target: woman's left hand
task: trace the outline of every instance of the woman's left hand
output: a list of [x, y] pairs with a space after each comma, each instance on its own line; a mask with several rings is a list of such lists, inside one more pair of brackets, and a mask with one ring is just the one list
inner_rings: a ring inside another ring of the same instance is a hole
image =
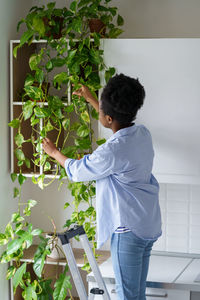
[[43, 148], [44, 151], [50, 156], [54, 158], [56, 154], [56, 152], [60, 152], [59, 151], [51, 140], [47, 138], [44, 138], [42, 142]]

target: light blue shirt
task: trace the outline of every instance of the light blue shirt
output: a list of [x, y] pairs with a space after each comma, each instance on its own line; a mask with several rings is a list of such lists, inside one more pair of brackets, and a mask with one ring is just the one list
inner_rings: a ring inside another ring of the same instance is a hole
[[65, 162], [65, 168], [69, 179], [76, 182], [96, 180], [96, 200], [97, 222], [97, 247], [100, 248], [116, 229], [117, 227], [122, 226], [128, 227], [134, 234], [143, 239], [153, 240], [158, 238], [161, 234], [161, 219], [159, 202], [158, 198], [159, 188], [158, 182], [152, 174], [152, 168], [154, 153], [152, 143], [151, 134], [145, 126], [141, 125], [132, 125], [132, 126], [122, 129], [113, 134], [105, 143], [97, 148], [92, 154], [86, 155], [81, 160], [67, 159]]

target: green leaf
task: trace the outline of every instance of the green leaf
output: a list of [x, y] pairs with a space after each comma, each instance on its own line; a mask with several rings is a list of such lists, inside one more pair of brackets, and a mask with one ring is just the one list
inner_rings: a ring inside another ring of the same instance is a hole
[[70, 206], [70, 203], [66, 202], [64, 206], [64, 210], [65, 209]]
[[34, 175], [33, 177], [32, 175], [32, 182], [35, 184], [37, 184], [37, 180]]
[[21, 265], [21, 266], [16, 272], [13, 278], [13, 283], [14, 291], [15, 291], [17, 287], [22, 280], [22, 278], [26, 271], [26, 262]]
[[29, 59], [29, 65], [31, 70], [34, 71], [32, 70], [37, 70], [38, 68], [38, 64], [39, 64], [41, 59], [39, 55], [34, 53], [34, 54], [31, 55]]
[[43, 231], [42, 229], [41, 229], [35, 229], [30, 233], [34, 236], [40, 235]]
[[13, 240], [8, 243], [7, 248], [7, 255], [10, 255], [16, 252], [17, 250], [21, 248], [23, 241], [23, 239], [19, 238], [14, 240]]
[[24, 139], [23, 135], [21, 133], [17, 133], [14, 138], [15, 140], [16, 145], [19, 147], [23, 144], [25, 140]]
[[19, 196], [19, 189], [15, 187], [14, 188], [14, 193], [13, 197], [15, 198]]
[[25, 182], [26, 178], [26, 177], [21, 174], [19, 174], [18, 179], [19, 184], [21, 185]]
[[105, 76], [106, 83], [108, 83], [109, 79], [115, 74], [115, 68], [109, 68], [107, 71], [106, 69]]
[[97, 111], [93, 108], [92, 107], [91, 114], [92, 118], [93, 118], [97, 120], [99, 119], [99, 115]]
[[44, 187], [44, 179], [45, 175], [43, 174], [39, 176], [38, 179], [37, 183], [40, 188], [43, 189]]
[[4, 245], [7, 244], [9, 239], [8, 239], [6, 235], [2, 233], [0, 233], [0, 245]]
[[6, 236], [11, 238], [13, 241], [14, 237], [14, 232], [12, 227], [10, 223], [8, 223], [5, 229], [5, 234]]
[[17, 51], [20, 47], [20, 43], [19, 45], [15, 46], [13, 50], [13, 55], [16, 59], [17, 55]]
[[20, 120], [18, 119], [13, 119], [9, 124], [8, 122], [8, 126], [15, 128], [19, 128], [20, 122]]
[[65, 130], [67, 130], [69, 127], [70, 123], [70, 119], [68, 118], [66, 118], [62, 121], [62, 125]]
[[40, 282], [39, 280], [40, 287], [41, 285], [42, 290], [41, 294], [38, 294], [38, 300], [48, 300], [53, 299], [49, 296], [53, 294], [53, 289], [52, 291], [51, 285], [52, 279], [44, 280], [43, 278]]
[[29, 167], [30, 169], [31, 164], [29, 159], [27, 158], [25, 158], [25, 163], [28, 169]]
[[36, 202], [38, 201], [34, 200], [31, 199], [27, 201], [28, 203], [29, 208], [35, 207], [34, 206], [38, 203]]
[[25, 156], [22, 150], [20, 149], [15, 149], [15, 153], [16, 157], [19, 161], [24, 161], [25, 160]]
[[74, 158], [74, 156], [77, 150], [77, 147], [75, 146], [69, 146], [63, 149], [62, 150], [61, 152], [67, 157], [70, 158]]
[[17, 174], [15, 173], [11, 173], [11, 176], [10, 174], [12, 182], [14, 182], [16, 180], [17, 176]]
[[46, 132], [52, 131], [54, 128], [49, 119], [45, 127]]
[[39, 277], [41, 277], [42, 272], [44, 265], [44, 264], [46, 257], [47, 254], [50, 254], [49, 245], [48, 246], [48, 241], [49, 240], [45, 239], [39, 244], [34, 256], [34, 262], [33, 267], [35, 274]]
[[72, 289], [72, 286], [70, 282], [70, 276], [66, 276], [66, 273], [68, 269], [66, 264], [65, 270], [63, 274], [60, 274], [59, 278], [55, 283], [54, 287], [55, 287], [53, 295], [54, 300], [63, 300], [65, 299], [67, 295], [67, 291], [68, 289]]
[[91, 146], [91, 142], [89, 138], [84, 138], [86, 139], [75, 139], [75, 145], [79, 147], [81, 149], [85, 150], [90, 148]]
[[51, 60], [47, 62], [45, 66], [45, 67], [47, 71], [51, 71], [53, 68], [53, 64]]
[[16, 223], [18, 222], [22, 222], [24, 219], [22, 216], [21, 217], [19, 213], [13, 213], [12, 215], [11, 222]]
[[44, 74], [43, 70], [39, 69], [38, 69], [35, 74], [35, 77], [38, 83], [41, 84], [42, 84], [42, 83], [44, 80]]
[[[28, 86], [24, 88], [24, 89], [26, 93], [30, 98], [30, 99], [37, 100], [43, 100], [43, 89], [42, 91], [41, 87], [33, 86]], [[28, 100], [31, 102], [32, 102], [32, 106], [35, 106], [35, 103], [32, 101]], [[28, 102], [27, 100], [26, 104]]]
[[47, 110], [45, 109], [47, 108], [40, 107], [38, 106], [34, 108], [34, 111], [35, 115], [39, 118], [43, 118], [48, 117], [49, 114]]
[[101, 145], [105, 143], [106, 141], [106, 139], [104, 137], [103, 139], [99, 139], [95, 142], [99, 145]]
[[82, 112], [80, 116], [84, 122], [90, 123], [90, 119], [89, 115], [87, 111], [83, 111], [85, 112]]
[[59, 88], [62, 84], [67, 84], [68, 82], [68, 74], [66, 72], [62, 72], [54, 76], [53, 83], [53, 84], [56, 88], [57, 84]]
[[76, 17], [73, 21], [72, 24], [73, 30], [76, 32], [81, 34], [82, 32], [82, 25], [83, 23], [81, 18], [80, 17]]
[[17, 164], [17, 166], [21, 167], [24, 163], [24, 161], [18, 161]]
[[64, 66], [66, 62], [65, 57], [64, 59], [59, 57], [54, 57], [56, 58], [52, 58], [51, 63], [52, 61], [53, 67], [60, 67]]
[[14, 266], [10, 266], [7, 271], [6, 278], [7, 280], [11, 279], [14, 275], [16, 271], [16, 268]]
[[[39, 123], [39, 119], [32, 119], [31, 121], [31, 125], [32, 127]], [[35, 118], [35, 115], [34, 116]]]
[[123, 30], [122, 30], [118, 28], [112, 28], [109, 33], [109, 38], [117, 38], [122, 32], [123, 34]]
[[22, 34], [22, 35], [20, 39], [20, 46], [24, 45], [24, 44], [30, 40], [33, 36], [34, 33], [33, 30], [30, 29], [28, 30]]
[[33, 76], [30, 74], [28, 74], [25, 80], [24, 86], [27, 87], [25, 86], [29, 86], [33, 84], [35, 80]]
[[48, 9], [52, 10], [55, 6], [55, 2], [51, 2], [47, 4]]
[[26, 285], [24, 291], [22, 293], [23, 298], [26, 300], [36, 300], [38, 299], [37, 295], [35, 291], [35, 286], [28, 285], [30, 286], [27, 287]]
[[72, 60], [75, 56], [77, 51], [77, 49], [73, 50], [69, 50], [68, 52], [67, 61], [68, 64], [72, 62]]
[[69, 113], [74, 111], [74, 105], [72, 104], [70, 105], [68, 105], [68, 106], [64, 108], [64, 112], [65, 111]]
[[78, 1], [73, 1], [70, 6], [70, 10], [74, 13], [76, 12], [77, 2]]
[[118, 26], [122, 26], [124, 24], [124, 20], [122, 16], [120, 15], [118, 15], [117, 18], [117, 24]]
[[26, 216], [30, 216], [31, 215], [31, 211], [28, 207], [24, 207], [26, 208], [23, 210], [24, 215]]
[[92, 72], [92, 66], [88, 65], [87, 65], [84, 71], [85, 77], [88, 78], [88, 77]]
[[50, 162], [47, 161], [44, 166], [44, 170], [45, 172], [51, 170], [51, 166]]
[[36, 32], [38, 32], [39, 36], [43, 37], [45, 34], [45, 26], [43, 21], [40, 17], [36, 15], [33, 19], [32, 21], [33, 23], [33, 27]]
[[90, 50], [90, 58], [91, 62], [97, 65], [98, 65], [102, 62], [102, 58], [100, 54], [100, 51], [99, 50], [91, 49]]
[[35, 105], [35, 103], [33, 101], [29, 100], [28, 101], [27, 100], [23, 106], [23, 110], [24, 120], [26, 120], [31, 117], [31, 116], [33, 112], [33, 108]]
[[80, 137], [85, 137], [89, 135], [90, 131], [90, 129], [85, 125], [83, 125], [79, 127], [77, 131], [77, 135]]

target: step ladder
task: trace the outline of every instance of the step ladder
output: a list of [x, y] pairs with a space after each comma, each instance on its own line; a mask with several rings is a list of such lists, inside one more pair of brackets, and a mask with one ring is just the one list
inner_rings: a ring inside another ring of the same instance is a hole
[[[101, 274], [97, 263], [95, 258], [90, 244], [84, 229], [83, 226], [75, 226], [63, 233], [58, 233], [57, 235], [60, 239], [62, 244], [63, 250], [65, 254], [71, 273], [77, 292], [79, 296], [80, 300], [93, 300], [95, 296], [100, 295], [102, 296], [104, 300], [110, 300], [110, 297], [103, 279]], [[83, 247], [94, 275], [95, 279], [97, 283], [98, 287], [94, 288], [89, 291], [89, 295], [88, 297], [81, 277], [81, 276], [77, 266], [70, 242], [70, 239], [78, 235]]]

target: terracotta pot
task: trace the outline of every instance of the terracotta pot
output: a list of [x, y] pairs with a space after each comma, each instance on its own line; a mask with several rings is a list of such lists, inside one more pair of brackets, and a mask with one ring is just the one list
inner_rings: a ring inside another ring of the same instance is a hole
[[59, 30], [56, 32], [54, 32], [54, 27], [56, 26], [52, 25], [49, 25], [49, 21], [50, 21], [47, 17], [43, 17], [43, 20], [46, 28], [46, 26], [50, 27], [50, 30], [47, 32], [46, 32], [45, 36], [50, 37], [51, 35], [54, 39], [58, 39], [62, 37], [62, 29], [65, 27], [63, 26], [64, 18], [62, 17], [56, 16], [52, 16], [52, 19], [56, 22], [54, 23], [59, 24]]
[[94, 32], [99, 33], [103, 36], [105, 36], [106, 30], [106, 26], [100, 19], [96, 19], [94, 18], [89, 20], [89, 24], [90, 32], [92, 33]]

